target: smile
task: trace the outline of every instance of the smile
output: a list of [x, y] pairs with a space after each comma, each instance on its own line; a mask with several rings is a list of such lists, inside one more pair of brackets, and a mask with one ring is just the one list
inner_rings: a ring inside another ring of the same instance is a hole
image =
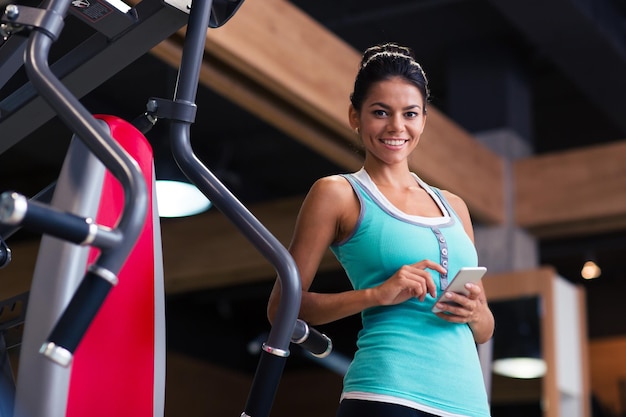
[[400, 146], [407, 142], [409, 140], [403, 139], [383, 139], [381, 140], [385, 145], [394, 146]]

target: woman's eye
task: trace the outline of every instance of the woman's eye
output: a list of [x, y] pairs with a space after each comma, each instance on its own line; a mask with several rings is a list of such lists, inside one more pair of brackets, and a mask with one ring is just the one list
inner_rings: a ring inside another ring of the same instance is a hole
[[414, 118], [419, 116], [420, 115], [416, 112], [408, 112], [404, 115], [406, 115], [406, 117], [410, 118]]
[[374, 115], [379, 117], [383, 117], [387, 115], [387, 112], [379, 109], [380, 110], [374, 110], [373, 113]]

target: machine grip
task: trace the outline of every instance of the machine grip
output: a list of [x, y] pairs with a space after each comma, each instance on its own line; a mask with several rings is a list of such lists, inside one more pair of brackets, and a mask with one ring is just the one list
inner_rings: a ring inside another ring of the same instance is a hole
[[92, 245], [102, 248], [112, 247], [121, 241], [120, 233], [109, 228], [94, 224], [91, 219], [60, 211], [52, 207], [36, 201], [30, 201], [24, 196], [15, 192], [5, 192], [0, 195], [0, 223], [11, 225], [20, 225], [32, 231], [46, 234], [74, 243], [84, 245]]
[[308, 325], [304, 320], [297, 319], [291, 341], [302, 346], [305, 349], [318, 358], [323, 358], [329, 355], [332, 350], [332, 341], [329, 337]]
[[55, 362], [63, 366], [67, 366], [71, 363], [74, 352], [100, 308], [112, 287], [117, 283], [117, 276], [110, 271], [93, 265], [84, 277], [77, 290], [47, 339], [40, 349], [40, 353]]

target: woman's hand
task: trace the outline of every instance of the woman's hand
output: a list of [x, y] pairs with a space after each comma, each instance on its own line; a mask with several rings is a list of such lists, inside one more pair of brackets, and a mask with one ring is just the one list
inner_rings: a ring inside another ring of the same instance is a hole
[[472, 283], [466, 283], [465, 288], [470, 292], [467, 296], [449, 291], [444, 293], [444, 299], [449, 302], [438, 302], [437, 307], [443, 310], [436, 315], [447, 321], [457, 323], [466, 323], [470, 324], [478, 321], [486, 306], [481, 300], [482, 290], [480, 286]]
[[424, 260], [414, 264], [402, 266], [399, 270], [383, 283], [374, 288], [379, 305], [391, 305], [401, 303], [411, 298], [417, 298], [422, 302], [428, 293], [435, 298], [436, 295], [436, 285], [431, 275], [426, 269], [434, 270], [444, 274], [446, 271], [441, 265], [429, 260]]
[[492, 337], [494, 329], [494, 320], [493, 315], [487, 303], [482, 284], [477, 284], [467, 283], [466, 286], [469, 292], [468, 296], [450, 292], [446, 292], [444, 296], [447, 300], [457, 304], [441, 303], [436, 304], [442, 311], [435, 314], [439, 317], [449, 322], [456, 323], [464, 323], [468, 324], [474, 336], [475, 342], [479, 344], [485, 343]]

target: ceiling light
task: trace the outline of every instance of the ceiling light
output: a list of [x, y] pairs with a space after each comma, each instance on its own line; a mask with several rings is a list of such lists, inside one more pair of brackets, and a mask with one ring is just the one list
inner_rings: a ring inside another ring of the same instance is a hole
[[156, 183], [157, 204], [159, 217], [183, 217], [198, 214], [209, 209], [212, 204], [196, 186], [187, 182], [168, 180], [157, 180]]
[[581, 270], [581, 274], [582, 278], [587, 279], [593, 279], [598, 278], [601, 274], [601, 270], [599, 266], [593, 261], [590, 260], [585, 262], [582, 269]]
[[183, 174], [175, 160], [170, 148], [168, 131], [157, 124], [150, 132], [151, 138], [150, 142], [153, 149], [156, 184], [156, 197], [159, 217], [184, 217], [199, 214], [211, 208], [212, 204], [208, 198]]
[[516, 357], [514, 358], [505, 358], [494, 360], [492, 367], [494, 373], [512, 378], [529, 379], [544, 377], [547, 367], [545, 361], [539, 358], [523, 357]]

